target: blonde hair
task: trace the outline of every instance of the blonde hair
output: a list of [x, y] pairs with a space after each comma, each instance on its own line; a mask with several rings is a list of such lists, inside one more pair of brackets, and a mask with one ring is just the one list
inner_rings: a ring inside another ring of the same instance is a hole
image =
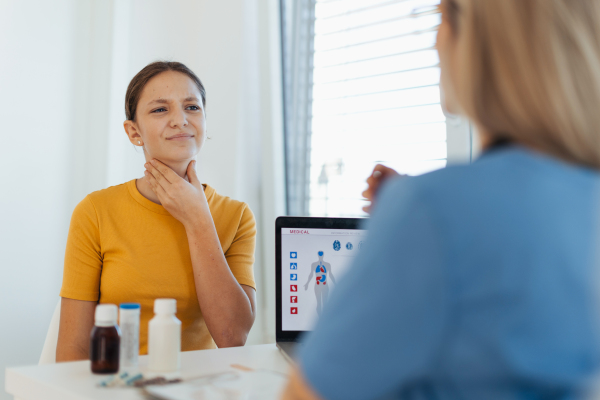
[[600, 169], [600, 0], [452, 0], [457, 8], [453, 29], [456, 40], [456, 62], [451, 73], [456, 97], [464, 113], [494, 137], [507, 138], [573, 163]]

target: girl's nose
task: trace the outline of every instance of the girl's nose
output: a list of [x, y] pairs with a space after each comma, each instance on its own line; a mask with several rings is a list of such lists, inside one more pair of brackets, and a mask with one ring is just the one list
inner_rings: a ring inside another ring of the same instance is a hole
[[171, 127], [175, 128], [176, 127], [183, 127], [187, 126], [188, 123], [185, 112], [184, 113], [182, 109], [181, 111], [175, 112], [174, 111], [173, 117], [171, 121]]

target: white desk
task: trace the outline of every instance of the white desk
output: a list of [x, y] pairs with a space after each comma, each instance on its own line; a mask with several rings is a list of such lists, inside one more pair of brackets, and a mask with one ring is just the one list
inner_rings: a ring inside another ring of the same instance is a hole
[[[17, 399], [22, 400], [139, 400], [147, 399], [138, 389], [130, 388], [100, 388], [96, 386], [97, 382], [106, 378], [91, 374], [89, 361], [74, 362], [37, 366], [6, 368], [6, 391]], [[274, 344], [233, 348], [187, 352], [181, 353], [181, 373], [183, 378], [210, 374], [227, 371], [235, 371], [231, 364], [238, 364], [255, 369], [266, 369], [272, 371], [287, 373], [289, 369], [289, 365]], [[147, 363], [147, 356], [141, 356], [140, 361], [140, 367], [143, 371]]]

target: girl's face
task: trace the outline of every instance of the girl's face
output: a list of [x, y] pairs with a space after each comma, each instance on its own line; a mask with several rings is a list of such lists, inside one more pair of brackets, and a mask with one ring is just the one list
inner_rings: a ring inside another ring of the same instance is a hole
[[459, 109], [452, 80], [452, 71], [454, 70], [456, 41], [457, 18], [458, 18], [455, 0], [441, 0], [442, 21], [438, 30], [436, 47], [439, 54], [441, 74], [440, 81], [440, 86], [442, 94], [442, 106], [449, 112], [455, 114], [459, 114]]
[[194, 158], [199, 152], [205, 140], [206, 124], [205, 115], [200, 92], [192, 80], [184, 74], [173, 71], [166, 71], [152, 78], [144, 87], [137, 106], [135, 121], [125, 121], [125, 128], [132, 143], [138, 146], [143, 146], [145, 156], [147, 160], [155, 158], [168, 165], [188, 161]]

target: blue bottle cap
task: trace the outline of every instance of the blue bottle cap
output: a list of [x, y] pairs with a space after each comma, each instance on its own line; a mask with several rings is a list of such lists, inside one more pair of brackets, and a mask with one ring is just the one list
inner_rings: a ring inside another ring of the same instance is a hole
[[120, 308], [125, 309], [140, 309], [140, 304], [138, 303], [121, 303], [120, 306]]

